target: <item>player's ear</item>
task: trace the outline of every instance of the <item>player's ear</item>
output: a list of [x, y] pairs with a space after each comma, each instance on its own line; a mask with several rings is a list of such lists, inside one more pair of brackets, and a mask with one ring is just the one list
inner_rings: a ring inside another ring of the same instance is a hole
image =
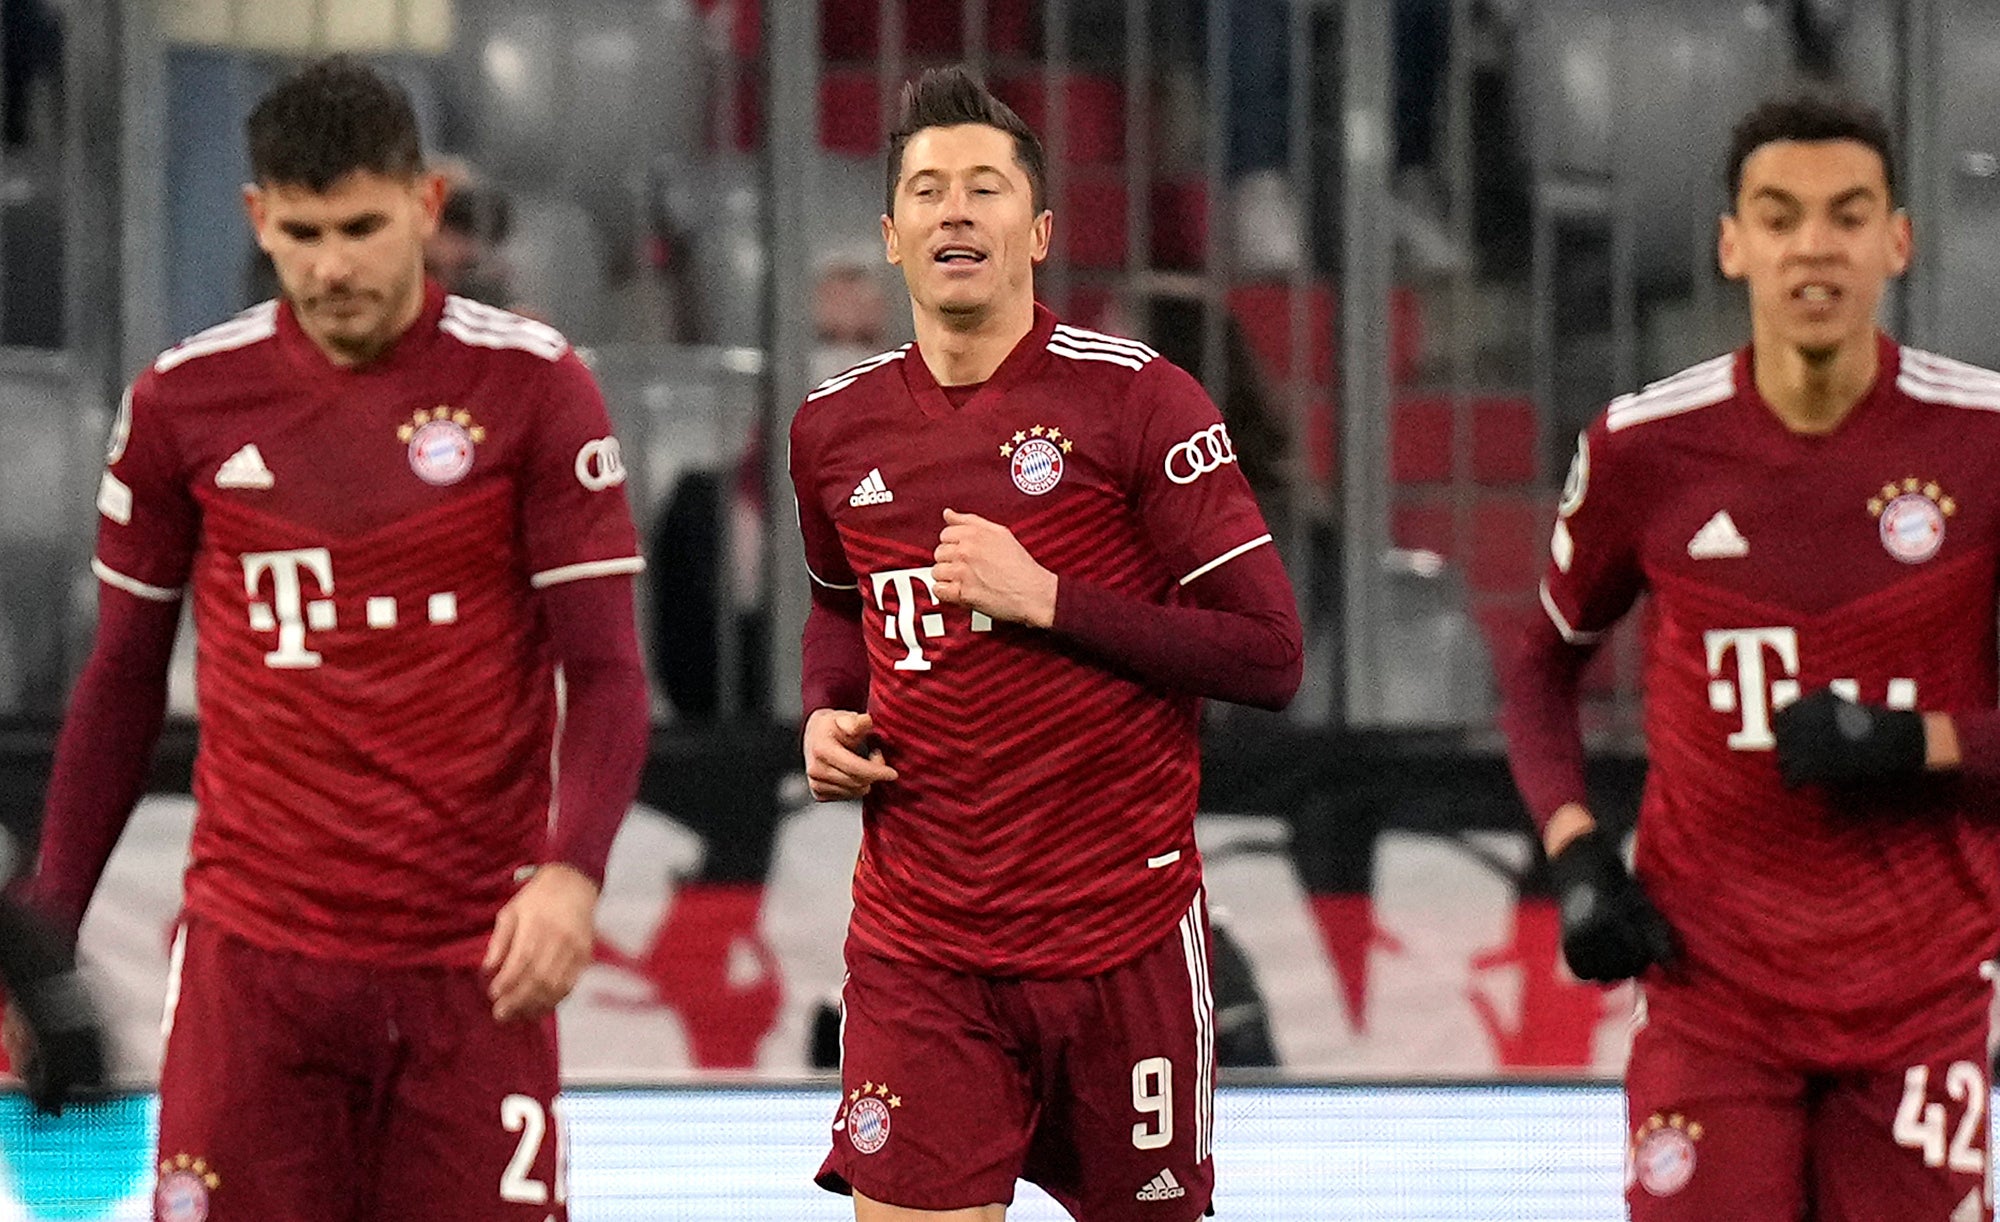
[[268, 210], [263, 189], [257, 183], [244, 183], [241, 189], [246, 213], [255, 239], [260, 247], [268, 252], [269, 247], [265, 239], [265, 227]]
[[900, 265], [902, 260], [896, 227], [892, 217], [885, 213], [880, 218], [881, 231], [884, 243], [886, 262], [892, 265]]
[[440, 172], [426, 172], [416, 176], [413, 188], [416, 192], [419, 209], [421, 237], [427, 240], [434, 235], [438, 228], [447, 191], [446, 180]]
[[1738, 219], [1733, 213], [1723, 213], [1719, 220], [1718, 243], [1718, 264], [1723, 274], [1728, 278], [1734, 280], [1742, 279], [1746, 273], [1743, 257], [1740, 247], [1740, 229]]
[[1890, 250], [1890, 267], [1892, 276], [1900, 276], [1907, 270], [1913, 254], [1913, 225], [1907, 210], [1898, 207], [1891, 218]]
[[1047, 258], [1052, 240], [1053, 212], [1045, 208], [1034, 220], [1031, 231], [1031, 258], [1034, 264], [1040, 264]]

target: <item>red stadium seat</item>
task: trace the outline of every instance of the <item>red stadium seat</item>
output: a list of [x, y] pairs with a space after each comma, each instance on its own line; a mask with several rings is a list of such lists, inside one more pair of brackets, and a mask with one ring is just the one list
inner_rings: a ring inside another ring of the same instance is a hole
[[1205, 262], [1209, 212], [1205, 184], [1198, 179], [1155, 179], [1151, 193], [1151, 255], [1154, 266], [1168, 270], [1198, 270]]
[[827, 71], [820, 82], [820, 104], [819, 129], [821, 146], [828, 150], [848, 154], [870, 156], [882, 152], [886, 137], [882, 129], [878, 80], [872, 71], [851, 69]]
[[[1464, 404], [1472, 419], [1471, 479], [1487, 487], [1514, 487], [1531, 484], [1534, 480], [1535, 412], [1531, 399], [1507, 396], [1474, 396]], [[1448, 483], [1452, 479], [1457, 416], [1452, 400], [1443, 394], [1404, 397], [1394, 403], [1391, 430], [1391, 469], [1393, 481], [1399, 484]]]
[[1069, 290], [1067, 307], [1064, 311], [1064, 321], [1087, 329], [1102, 329], [1111, 322], [1110, 318], [1116, 295], [1110, 286], [1101, 283], [1073, 284]]
[[1056, 215], [1054, 242], [1056, 249], [1064, 253], [1072, 267], [1107, 270], [1123, 268], [1127, 250], [1126, 206], [1127, 192], [1120, 170], [1079, 169], [1067, 175]]
[[[826, 60], [874, 61], [880, 53], [880, 0], [821, 0], [821, 43]], [[967, 0], [927, 0], [904, 4], [904, 53], [917, 56], [954, 60], [965, 55]], [[985, 47], [989, 55], [1022, 55], [1031, 52], [1035, 27], [1033, 0], [987, 0]]]
[[[1259, 356], [1268, 381], [1283, 386], [1293, 375], [1291, 285], [1283, 282], [1260, 282], [1234, 286], [1229, 293], [1230, 306], [1251, 348]], [[1392, 287], [1389, 304], [1391, 377], [1397, 383], [1407, 382], [1414, 374], [1424, 343], [1421, 301], [1414, 291], [1404, 286]], [[1323, 284], [1308, 285], [1307, 331], [1311, 366], [1305, 372], [1312, 384], [1330, 387], [1335, 377], [1337, 303], [1331, 288]], [[1155, 250], [1159, 247], [1156, 192]]]
[[1537, 588], [1548, 553], [1548, 539], [1554, 515], [1554, 497], [1531, 493], [1483, 493], [1472, 507], [1468, 575], [1472, 590], [1479, 592], [1529, 591]]
[[1392, 483], [1400, 484], [1445, 483], [1451, 480], [1454, 421], [1450, 400], [1443, 396], [1421, 396], [1401, 399], [1393, 403], [1390, 436], [1390, 466]]
[[1250, 347], [1258, 355], [1269, 381], [1278, 386], [1302, 372], [1314, 385], [1329, 385], [1334, 371], [1334, 305], [1332, 291], [1322, 284], [1308, 287], [1306, 328], [1310, 366], [1302, 371], [1294, 368], [1291, 285], [1280, 282], [1237, 285], [1229, 290], [1229, 305]]
[[[1125, 159], [1125, 102], [1122, 82], [1111, 77], [1072, 73], [1061, 80], [1064, 104], [1061, 155], [1066, 166], [1117, 164]], [[1049, 125], [1047, 78], [1035, 73], [994, 80], [992, 90], [1038, 132], [1054, 156], [1056, 134]]]
[[1473, 427], [1472, 476], [1480, 484], [1496, 486], [1527, 484], [1534, 480], [1537, 433], [1535, 404], [1525, 396], [1484, 396], [1473, 399]]
[[1449, 560], [1459, 554], [1455, 543], [1452, 505], [1447, 501], [1406, 499], [1394, 505], [1391, 512], [1390, 537], [1393, 545], [1400, 548], [1433, 551]]

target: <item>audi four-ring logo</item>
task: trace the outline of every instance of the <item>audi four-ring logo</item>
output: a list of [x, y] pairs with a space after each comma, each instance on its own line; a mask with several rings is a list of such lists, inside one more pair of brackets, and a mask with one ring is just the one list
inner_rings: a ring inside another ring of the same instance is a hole
[[1165, 475], [1176, 484], [1190, 484], [1204, 475], [1236, 460], [1232, 444], [1224, 424], [1218, 423], [1194, 434], [1188, 439], [1170, 448], [1164, 462]]
[[626, 477], [626, 469], [623, 463], [619, 443], [613, 436], [586, 442], [577, 455], [574, 466], [577, 479], [588, 491], [597, 492], [622, 484]]

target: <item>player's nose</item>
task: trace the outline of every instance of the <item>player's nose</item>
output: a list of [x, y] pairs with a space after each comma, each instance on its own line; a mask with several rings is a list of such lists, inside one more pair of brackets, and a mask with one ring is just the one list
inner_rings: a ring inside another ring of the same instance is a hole
[[1833, 253], [1837, 248], [1837, 229], [1829, 218], [1808, 217], [1801, 222], [1797, 231], [1796, 249], [1800, 255], [1807, 257], [1821, 257]]

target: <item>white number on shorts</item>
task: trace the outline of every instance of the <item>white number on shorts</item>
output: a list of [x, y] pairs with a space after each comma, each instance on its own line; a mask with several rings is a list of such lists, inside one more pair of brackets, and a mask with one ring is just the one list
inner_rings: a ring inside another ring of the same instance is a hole
[[1898, 1145], [1921, 1151], [1927, 1167], [1947, 1166], [1952, 1172], [1983, 1173], [1986, 1164], [1983, 1152], [1975, 1145], [1985, 1120], [1986, 1091], [1982, 1069], [1969, 1061], [1957, 1061], [1947, 1069], [1947, 1092], [1954, 1101], [1965, 1103], [1964, 1111], [1947, 1150], [1945, 1110], [1943, 1103], [1926, 1102], [1929, 1083], [1928, 1066], [1911, 1066], [1905, 1074], [1905, 1090], [1894, 1121], [1893, 1136]]
[[1155, 1117], [1152, 1125], [1142, 1122], [1133, 1126], [1132, 1141], [1135, 1149], [1152, 1150], [1170, 1145], [1173, 1137], [1172, 1096], [1172, 1063], [1167, 1057], [1153, 1057], [1138, 1061], [1132, 1069], [1132, 1100], [1135, 1111]]
[[[501, 1122], [507, 1131], [521, 1133], [515, 1152], [502, 1176], [499, 1195], [505, 1202], [544, 1204], [552, 1198], [549, 1186], [530, 1175], [549, 1125], [541, 1103], [531, 1095], [511, 1094], [501, 1101]], [[556, 1134], [556, 1170], [553, 1198], [557, 1204], [564, 1203], [567, 1195], [568, 1160], [560, 1100], [549, 1109], [554, 1115]]]

